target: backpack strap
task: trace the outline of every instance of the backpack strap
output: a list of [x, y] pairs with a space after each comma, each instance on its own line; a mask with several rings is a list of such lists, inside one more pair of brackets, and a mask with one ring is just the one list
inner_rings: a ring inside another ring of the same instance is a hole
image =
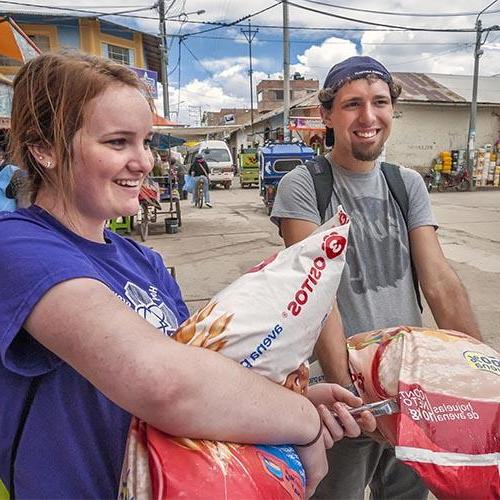
[[42, 378], [42, 376], [40, 375], [32, 378], [29, 385], [23, 405], [18, 426], [12, 446], [10, 463], [9, 478], [9, 496], [10, 500], [15, 500], [16, 497], [14, 480], [15, 472], [15, 465], [18, 449], [29, 413], [37, 391]]
[[[405, 185], [401, 175], [401, 172], [399, 166], [393, 164], [382, 162], [381, 167], [382, 172], [386, 180], [390, 192], [400, 209], [402, 214], [408, 231], [408, 222], [409, 200]], [[415, 292], [418, 305], [422, 313], [423, 309], [419, 285], [416, 269], [411, 254], [411, 248], [410, 250], [410, 257], [411, 269]]]
[[331, 167], [329, 161], [323, 156], [319, 156], [313, 161], [307, 161], [305, 165], [309, 171], [313, 181], [316, 197], [318, 210], [320, 215], [321, 223], [325, 222], [325, 216], [326, 210], [330, 203], [333, 191], [333, 183], [334, 181]]

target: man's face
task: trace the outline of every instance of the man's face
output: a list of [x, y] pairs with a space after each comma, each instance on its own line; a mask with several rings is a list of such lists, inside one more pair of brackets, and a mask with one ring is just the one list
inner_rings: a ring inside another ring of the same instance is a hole
[[336, 156], [343, 160], [342, 165], [349, 167], [349, 161], [355, 160], [362, 161], [373, 161], [380, 155], [391, 130], [392, 122], [393, 108], [388, 84], [381, 79], [369, 80], [364, 78], [347, 83], [341, 87], [336, 94], [331, 110], [325, 110], [321, 108], [322, 117], [326, 125], [334, 130], [335, 142], [333, 151]]

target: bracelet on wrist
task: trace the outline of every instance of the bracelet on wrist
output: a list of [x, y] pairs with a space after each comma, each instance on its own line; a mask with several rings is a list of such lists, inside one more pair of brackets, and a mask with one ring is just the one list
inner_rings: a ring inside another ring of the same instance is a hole
[[305, 444], [302, 444], [294, 445], [302, 448], [311, 446], [317, 442], [321, 437], [323, 433], [323, 422], [320, 416], [320, 427], [318, 432], [314, 439], [309, 442]]

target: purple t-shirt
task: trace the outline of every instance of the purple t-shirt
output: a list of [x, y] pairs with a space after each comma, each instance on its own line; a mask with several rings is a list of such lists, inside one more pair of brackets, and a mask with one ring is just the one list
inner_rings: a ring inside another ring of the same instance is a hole
[[0, 213], [0, 479], [8, 490], [11, 451], [27, 389], [33, 376], [42, 375], [19, 445], [15, 467], [15, 494], [21, 498], [116, 498], [127, 433], [131, 416], [112, 402], [67, 364], [40, 344], [21, 328], [41, 297], [54, 285], [69, 279], [86, 277], [102, 281], [124, 302], [163, 333], [170, 334], [189, 316], [178, 287], [157, 253], [106, 230], [105, 235], [107, 243], [98, 243], [87, 240], [71, 232], [41, 208], [34, 206], [12, 213]]

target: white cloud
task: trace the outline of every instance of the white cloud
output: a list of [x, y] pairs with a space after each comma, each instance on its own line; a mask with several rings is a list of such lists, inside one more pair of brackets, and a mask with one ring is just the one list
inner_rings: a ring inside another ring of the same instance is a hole
[[327, 39], [319, 45], [314, 45], [306, 49], [303, 54], [297, 56], [299, 63], [291, 65], [291, 73], [297, 71], [307, 78], [317, 79], [321, 82], [325, 77], [329, 69], [335, 64], [349, 57], [357, 55], [355, 44], [348, 40], [331, 37]]

